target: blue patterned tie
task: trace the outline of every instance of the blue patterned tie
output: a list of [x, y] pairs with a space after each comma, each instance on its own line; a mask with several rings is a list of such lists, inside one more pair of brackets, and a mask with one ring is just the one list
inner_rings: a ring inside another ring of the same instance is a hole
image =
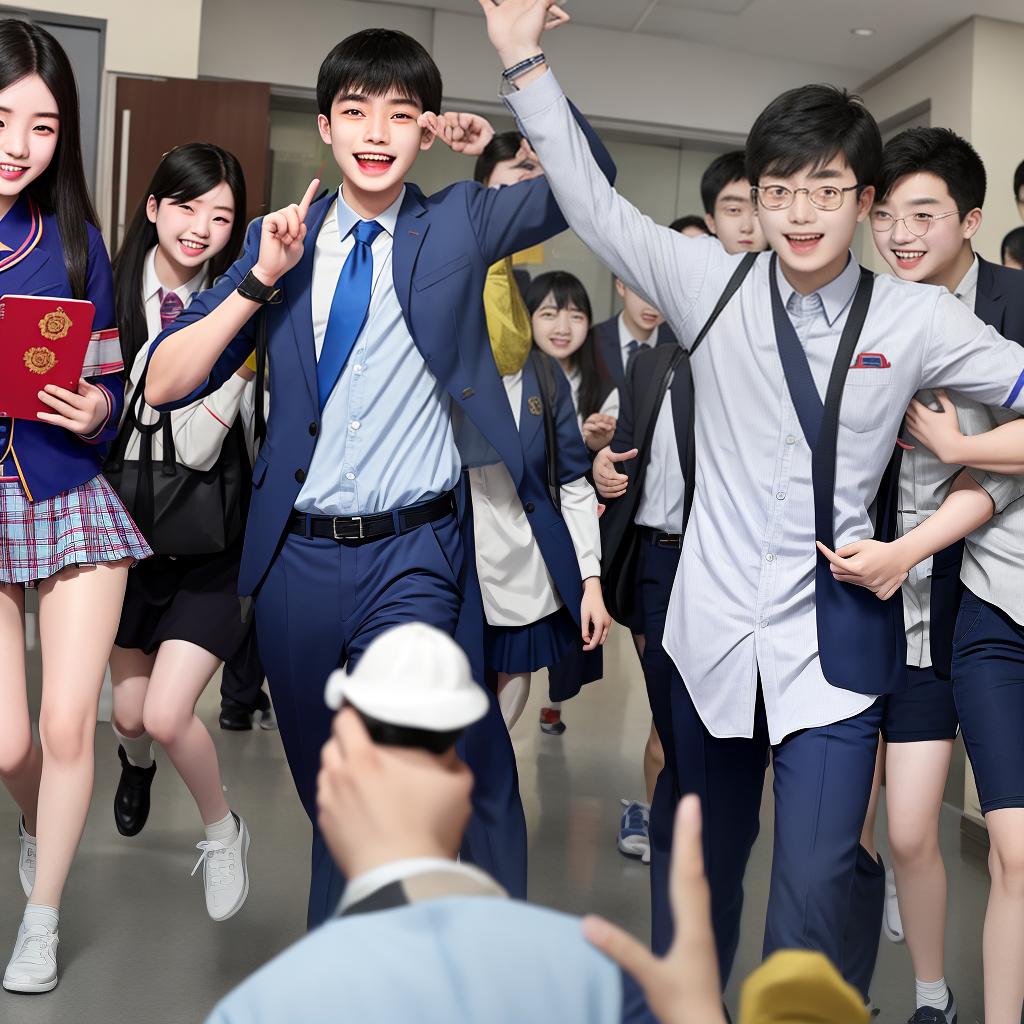
[[354, 245], [340, 273], [333, 298], [323, 343], [317, 366], [319, 407], [322, 412], [366, 321], [372, 289], [373, 259], [371, 245], [383, 228], [377, 221], [359, 221], [352, 231]]

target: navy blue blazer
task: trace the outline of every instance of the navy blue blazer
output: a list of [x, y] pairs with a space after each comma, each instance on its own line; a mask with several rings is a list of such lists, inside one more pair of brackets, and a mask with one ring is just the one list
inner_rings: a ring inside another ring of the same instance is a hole
[[[41, 421], [0, 418], [0, 464], [12, 465], [25, 494], [31, 502], [46, 499], [90, 481], [100, 473], [107, 445], [117, 433], [124, 400], [124, 373], [115, 327], [115, 311], [111, 265], [100, 231], [93, 224], [87, 224], [88, 256], [85, 299], [94, 304], [93, 335], [83, 372], [89, 381], [103, 389], [108, 401], [108, 415], [96, 432], [86, 438]], [[64, 252], [55, 217], [40, 210], [27, 196], [22, 195], [0, 223], [0, 238], [9, 248], [0, 261], [0, 295], [30, 295], [72, 298], [72, 294], [64, 259]]]
[[[948, 678], [951, 673], [952, 646], [956, 618], [964, 588], [960, 579], [963, 543], [959, 541], [934, 556], [931, 576], [930, 639], [931, 660], [937, 675]], [[1008, 339], [1024, 344], [1024, 272], [995, 265], [979, 257], [979, 269], [975, 308], [976, 315]]]
[[[614, 389], [624, 390], [626, 386], [626, 375], [627, 367], [623, 367], [618, 325], [618, 314], [594, 326], [593, 331], [593, 339], [598, 370], [602, 382], [601, 401]], [[667, 323], [660, 326], [657, 337], [656, 346], [679, 343]]]
[[[482, 298], [487, 270], [496, 260], [545, 241], [568, 227], [544, 177], [493, 190], [473, 182], [459, 182], [429, 197], [408, 184], [394, 234], [393, 277], [408, 328], [429, 369], [450, 393], [459, 449], [480, 445], [481, 434], [508, 467], [525, 507], [545, 508], [546, 486], [525, 471], [523, 451], [504, 389], [492, 358]], [[266, 307], [270, 386], [272, 393], [266, 440], [254, 464], [253, 490], [239, 579], [240, 593], [252, 594], [261, 583], [278, 546], [313, 455], [320, 424], [311, 305], [313, 255], [320, 228], [335, 196], [330, 194], [310, 207], [304, 253], [299, 263], [279, 281], [281, 301]], [[243, 255], [213, 287], [202, 293], [151, 347], [151, 352], [170, 334], [200, 319], [231, 294], [258, 259], [261, 220], [256, 220], [248, 229]], [[202, 387], [161, 409], [179, 408], [219, 388], [254, 350], [255, 316], [227, 347]], [[616, 169], [607, 151], [585, 120], [577, 114], [595, 157], [611, 181]]]

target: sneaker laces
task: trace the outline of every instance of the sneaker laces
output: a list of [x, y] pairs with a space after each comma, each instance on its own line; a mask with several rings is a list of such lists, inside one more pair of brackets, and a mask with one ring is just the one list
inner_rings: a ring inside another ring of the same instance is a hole
[[203, 840], [195, 845], [202, 852], [189, 877], [194, 876], [200, 866], [204, 864], [204, 881], [207, 888], [214, 889], [235, 884], [235, 852], [220, 841]]
[[627, 801], [624, 797], [621, 801], [626, 810], [623, 816], [625, 820], [626, 827], [631, 830], [642, 831], [647, 827], [647, 816], [645, 807], [639, 801]]
[[58, 938], [57, 933], [41, 925], [33, 925], [27, 928], [17, 956], [12, 963], [12, 966], [28, 965], [45, 966], [53, 959], [53, 950]]

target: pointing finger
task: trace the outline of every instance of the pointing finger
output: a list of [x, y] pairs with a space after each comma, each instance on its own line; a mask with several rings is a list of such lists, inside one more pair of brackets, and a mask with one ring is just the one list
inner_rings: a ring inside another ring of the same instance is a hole
[[302, 199], [298, 205], [298, 210], [300, 218], [304, 221], [317, 190], [320, 184], [320, 178], [314, 178], [310, 183]]

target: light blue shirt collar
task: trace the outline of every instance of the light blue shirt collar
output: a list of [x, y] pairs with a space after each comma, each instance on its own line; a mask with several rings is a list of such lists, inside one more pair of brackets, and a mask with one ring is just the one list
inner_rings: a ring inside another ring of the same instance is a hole
[[[336, 205], [336, 215], [339, 232], [339, 240], [344, 241], [358, 222], [363, 219], [351, 209], [345, 201], [343, 194], [343, 186], [339, 186]], [[393, 239], [400, 209], [406, 194], [406, 190], [404, 186], [398, 197], [390, 206], [374, 219]]]
[[[860, 278], [860, 266], [850, 251], [845, 269], [839, 275], [816, 292], [821, 302], [827, 322], [831, 327], [846, 308], [855, 294]], [[777, 283], [784, 304], [788, 309], [791, 297], [797, 292], [782, 272], [781, 261], [776, 260]]]

